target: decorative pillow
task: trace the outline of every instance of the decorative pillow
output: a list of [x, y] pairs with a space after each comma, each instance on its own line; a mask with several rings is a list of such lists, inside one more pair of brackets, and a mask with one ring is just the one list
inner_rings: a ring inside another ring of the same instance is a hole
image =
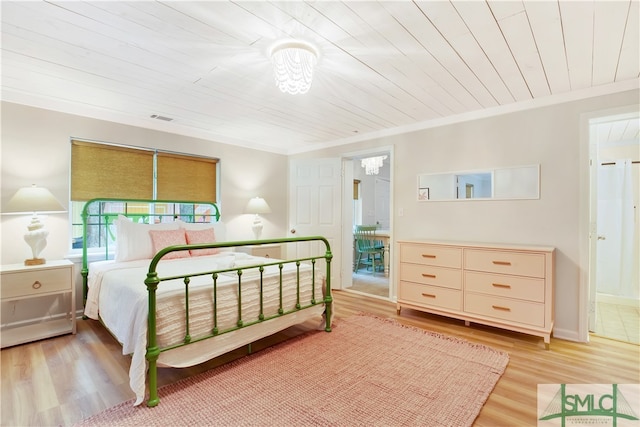
[[116, 226], [116, 247], [115, 262], [121, 262], [142, 259], [151, 259], [155, 255], [149, 230], [177, 230], [179, 227], [179, 223], [173, 222], [154, 224], [134, 223], [128, 218], [121, 215], [114, 223]]
[[226, 227], [224, 222], [192, 223], [186, 222], [179, 220], [177, 220], [181, 227], [187, 230], [203, 230], [208, 229], [213, 227], [216, 238], [216, 241], [221, 242], [226, 241]]
[[[215, 231], [213, 227], [200, 230], [190, 230], [188, 229], [185, 231], [187, 243], [190, 244], [194, 244], [215, 243], [216, 241]], [[208, 248], [206, 249], [190, 250], [191, 256], [197, 256], [214, 255], [220, 252], [219, 248]]]
[[[154, 256], [161, 250], [169, 246], [180, 245], [186, 245], [187, 243], [184, 229], [181, 228], [177, 230], [150, 230], [149, 232], [153, 245]], [[162, 259], [172, 259], [189, 257], [190, 255], [188, 251], [178, 251], [174, 252], [171, 252], [165, 255]]]

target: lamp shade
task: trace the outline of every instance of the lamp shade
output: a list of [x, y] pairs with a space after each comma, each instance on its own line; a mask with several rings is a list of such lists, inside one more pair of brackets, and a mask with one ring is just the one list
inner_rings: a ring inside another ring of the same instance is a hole
[[48, 189], [41, 187], [37, 187], [35, 184], [30, 187], [20, 188], [14, 195], [2, 208], [2, 213], [23, 213], [46, 212], [50, 213], [59, 212], [65, 212], [65, 208], [61, 204]]
[[245, 209], [245, 212], [251, 214], [264, 214], [271, 213], [271, 209], [267, 203], [263, 198], [259, 197], [255, 197], [250, 199]]

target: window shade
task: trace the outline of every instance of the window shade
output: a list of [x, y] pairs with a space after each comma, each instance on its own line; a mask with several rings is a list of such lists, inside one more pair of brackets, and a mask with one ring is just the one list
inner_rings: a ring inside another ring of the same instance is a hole
[[73, 140], [71, 158], [71, 201], [86, 201], [96, 197], [113, 198], [132, 198], [149, 199], [153, 198], [153, 160], [154, 152], [149, 150], [133, 149], [124, 147]]
[[179, 200], [216, 202], [216, 159], [177, 155], [179, 154], [157, 152], [157, 200]]

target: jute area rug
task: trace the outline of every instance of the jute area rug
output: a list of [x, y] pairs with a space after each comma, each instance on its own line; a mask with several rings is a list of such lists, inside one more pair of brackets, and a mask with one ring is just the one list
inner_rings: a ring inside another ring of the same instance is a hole
[[160, 404], [154, 408], [132, 406], [133, 400], [118, 405], [83, 421], [79, 425], [206, 426], [467, 426], [471, 425], [508, 364], [508, 355], [485, 346], [399, 324], [395, 321], [366, 315], [356, 315], [336, 322], [331, 332], [310, 332], [277, 345], [160, 389]]

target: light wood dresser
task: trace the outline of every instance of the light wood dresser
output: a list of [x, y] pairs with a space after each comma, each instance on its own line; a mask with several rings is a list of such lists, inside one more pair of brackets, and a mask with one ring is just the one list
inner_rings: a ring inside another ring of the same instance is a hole
[[473, 322], [543, 337], [546, 349], [549, 347], [554, 321], [554, 275], [555, 251], [553, 247], [434, 241], [398, 241], [400, 260], [397, 311], [399, 315], [403, 307], [461, 319], [468, 325]]

